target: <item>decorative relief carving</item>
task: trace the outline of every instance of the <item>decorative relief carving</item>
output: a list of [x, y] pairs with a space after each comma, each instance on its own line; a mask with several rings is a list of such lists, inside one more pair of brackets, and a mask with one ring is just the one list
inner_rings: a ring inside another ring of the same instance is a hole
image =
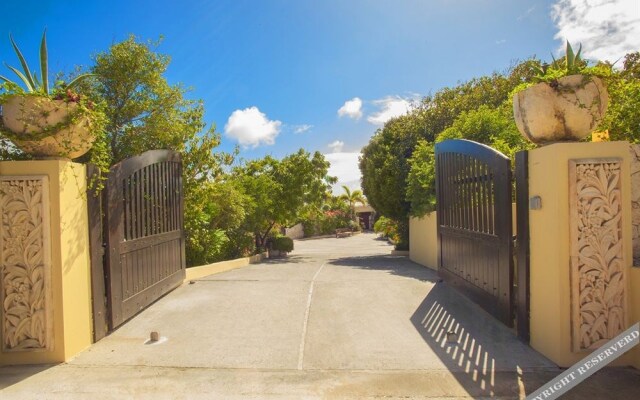
[[46, 176], [30, 176], [24, 177], [6, 176], [0, 178], [0, 290], [2, 351], [18, 351], [51, 350], [53, 345], [52, 337], [50, 271], [48, 181]]
[[630, 165], [631, 179], [631, 189], [632, 211], [632, 235], [634, 266], [640, 266], [640, 144], [630, 144], [631, 161]]
[[595, 349], [624, 330], [626, 326], [626, 287], [622, 232], [621, 160], [602, 159], [600, 160], [575, 160], [570, 162], [571, 263], [572, 342], [574, 351]]

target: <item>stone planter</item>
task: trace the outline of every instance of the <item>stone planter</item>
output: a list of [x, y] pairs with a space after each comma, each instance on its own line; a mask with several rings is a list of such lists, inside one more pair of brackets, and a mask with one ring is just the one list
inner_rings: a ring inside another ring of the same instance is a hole
[[288, 253], [280, 250], [270, 249], [269, 248], [268, 254], [269, 258], [281, 258], [286, 257]]
[[81, 156], [90, 150], [96, 137], [91, 130], [91, 120], [89, 115], [81, 115], [73, 121], [66, 122], [70, 115], [77, 111], [78, 104], [74, 102], [67, 102], [63, 100], [53, 100], [46, 97], [30, 96], [13, 96], [2, 105], [2, 120], [4, 127], [14, 133], [16, 137], [31, 134], [37, 134], [54, 125], [61, 124], [60, 128], [51, 134], [37, 140], [21, 140], [16, 138], [12, 139], [16, 146], [25, 152], [38, 157], [60, 157], [73, 159]]
[[515, 94], [513, 100], [514, 117], [519, 130], [524, 137], [533, 142], [540, 144], [564, 141], [578, 141], [589, 135], [594, 130], [605, 114], [608, 103], [608, 93], [602, 81], [596, 77], [581, 75], [569, 75], [551, 83], [540, 83]]

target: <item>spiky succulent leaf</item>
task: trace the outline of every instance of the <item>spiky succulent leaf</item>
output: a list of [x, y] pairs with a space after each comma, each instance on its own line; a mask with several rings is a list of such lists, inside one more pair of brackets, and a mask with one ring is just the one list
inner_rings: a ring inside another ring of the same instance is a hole
[[27, 90], [31, 92], [35, 91], [33, 83], [33, 79], [29, 79], [21, 72], [17, 69], [8, 65], [5, 64], [7, 68], [8, 68], [14, 72], [20, 78], [27, 88]]
[[30, 83], [26, 86], [29, 86], [31, 91], [34, 91], [35, 84], [26, 60], [22, 54], [19, 48], [15, 42], [11, 34], [10, 35], [10, 40], [15, 52], [19, 59], [23, 69], [24, 73], [19, 75], [25, 78], [25, 82]]
[[567, 41], [566, 46], [566, 53], [565, 57], [566, 61], [566, 67], [568, 72], [570, 72], [574, 70], [575, 55], [569, 41]]
[[553, 61], [552, 64], [552, 68], [555, 69], [560, 69], [560, 67], [559, 63], [552, 54], [551, 56]]
[[48, 57], [46, 39], [46, 29], [45, 29], [42, 37], [40, 49], [40, 62], [42, 82], [42, 90], [47, 94], [49, 93], [48, 72]]
[[78, 76], [72, 80], [72, 81], [65, 85], [65, 87], [70, 88], [74, 86], [80, 82], [85, 79], [97, 75], [92, 73], [91, 73], [87, 73]]

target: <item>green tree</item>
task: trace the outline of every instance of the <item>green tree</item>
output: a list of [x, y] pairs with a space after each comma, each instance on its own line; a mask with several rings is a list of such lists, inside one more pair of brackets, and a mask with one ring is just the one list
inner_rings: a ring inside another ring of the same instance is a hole
[[407, 180], [407, 199], [411, 204], [411, 209], [410, 214], [413, 216], [421, 216], [426, 214], [435, 210], [436, 202], [435, 179], [435, 167], [434, 144], [425, 140], [421, 140], [417, 145], [409, 161], [410, 169]]
[[355, 207], [356, 203], [361, 203], [359, 204], [366, 205], [366, 200], [361, 191], [357, 190], [351, 191], [348, 186], [342, 185], [344, 193], [338, 197], [339, 199], [346, 202], [349, 207], [351, 218], [352, 220], [357, 222], [356, 217]]
[[613, 71], [611, 76], [606, 80], [608, 91], [610, 96], [608, 109], [600, 129], [608, 129], [611, 140], [627, 140], [633, 143], [640, 143], [640, 52], [635, 52], [626, 55], [623, 64], [623, 68], [619, 71]]
[[236, 257], [244, 256], [252, 249], [246, 249], [246, 243], [242, 244], [242, 234], [238, 232], [246, 216], [245, 206], [249, 200], [233, 181], [227, 180], [219, 181], [206, 181], [192, 189], [191, 198], [199, 201], [192, 201], [185, 209], [185, 228], [188, 233], [187, 238], [187, 248], [190, 250], [186, 252], [187, 264], [191, 266], [201, 265]]
[[[425, 97], [419, 106], [407, 115], [389, 121], [377, 131], [363, 150], [360, 164], [363, 191], [371, 205], [381, 214], [392, 219], [397, 223], [399, 239], [397, 249], [408, 247], [408, 220], [410, 213], [418, 214], [426, 212], [433, 206], [433, 185], [429, 184], [421, 189], [421, 181], [433, 179], [433, 168], [429, 145], [425, 144], [421, 150], [421, 156], [429, 158], [422, 161], [417, 156], [410, 162], [417, 145], [421, 139], [433, 145], [439, 136], [450, 127], [463, 114], [466, 122], [461, 120], [456, 128], [445, 133], [444, 137], [463, 137], [471, 132], [475, 123], [485, 123], [487, 130], [491, 125], [498, 126], [501, 130], [491, 142], [506, 149], [518, 146], [510, 129], [512, 125], [503, 123], [505, 119], [501, 113], [509, 107], [504, 105], [509, 101], [510, 94], [515, 87], [531, 79], [535, 74], [533, 66], [540, 66], [540, 61], [531, 58], [512, 67], [505, 73], [495, 73], [491, 75], [473, 79], [450, 88], [444, 88], [432, 95]], [[487, 109], [477, 114], [468, 114], [484, 105]], [[473, 135], [489, 137], [492, 135], [486, 131]], [[416, 169], [411, 182], [409, 175], [412, 168]], [[417, 201], [415, 212], [412, 211], [412, 201]]]
[[449, 127], [439, 134], [436, 141], [438, 142], [449, 139], [466, 139], [489, 145], [508, 156], [514, 158], [516, 152], [525, 149], [534, 147], [522, 136], [518, 130], [513, 117], [511, 102], [507, 100], [503, 105], [498, 108], [492, 108], [486, 105], [481, 105], [476, 109], [463, 112], [457, 117]]
[[[83, 87], [104, 101], [108, 120], [105, 146], [113, 164], [151, 149], [170, 149], [181, 153], [183, 162], [183, 173], [186, 241], [189, 264], [210, 262], [217, 259], [222, 248], [227, 240], [224, 230], [238, 226], [242, 221], [241, 205], [230, 197], [217, 197], [218, 189], [229, 189], [216, 183], [221, 179], [223, 167], [233, 162], [233, 154], [213, 151], [220, 144], [220, 136], [215, 130], [215, 126], [207, 127], [204, 121], [204, 107], [202, 101], [185, 99], [186, 90], [180, 85], [170, 85], [165, 76], [171, 58], [157, 52], [158, 42], [140, 42], [133, 35], [126, 40], [112, 45], [108, 51], [97, 54], [91, 71], [99, 77], [93, 87]], [[219, 219], [223, 213], [227, 217], [222, 224]], [[230, 207], [234, 212], [227, 212]]]
[[233, 179], [236, 179], [248, 201], [246, 205], [246, 217], [242, 227], [247, 231], [253, 233], [257, 249], [264, 249], [269, 235], [273, 228], [277, 225], [287, 226], [298, 221], [305, 206], [312, 205], [316, 207], [320, 207], [328, 189], [335, 179], [327, 176], [329, 164], [321, 153], [316, 152], [312, 155], [301, 149], [296, 153], [292, 154], [280, 160], [267, 156], [260, 160], [250, 161], [234, 170]]
[[363, 149], [359, 164], [362, 175], [362, 185], [363, 191], [369, 203], [377, 212], [397, 222], [398, 228], [399, 240], [395, 247], [402, 249], [408, 248], [408, 223], [410, 204], [406, 199], [406, 181], [410, 167], [408, 161], [421, 135], [423, 125], [420, 113], [414, 113], [389, 120], [382, 129], [378, 129], [370, 141]]

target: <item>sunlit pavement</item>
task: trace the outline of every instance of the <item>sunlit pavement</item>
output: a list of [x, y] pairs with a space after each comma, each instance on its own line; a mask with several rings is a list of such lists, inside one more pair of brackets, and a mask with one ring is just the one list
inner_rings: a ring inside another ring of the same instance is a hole
[[[67, 364], [48, 367], [0, 367], [0, 399], [237, 399], [282, 398], [286, 399], [381, 398], [518, 398], [530, 393], [562, 371], [518, 339], [511, 331], [439, 280], [436, 273], [403, 257], [390, 255], [392, 247], [372, 233], [350, 237], [296, 241], [294, 251], [285, 259], [278, 259], [211, 276], [181, 286]], [[567, 394], [564, 398], [636, 399], [640, 389], [640, 374], [629, 367], [603, 370]], [[147, 342], [150, 331], [158, 331], [161, 339], [152, 345]], [[456, 334], [447, 340], [449, 330]]]

